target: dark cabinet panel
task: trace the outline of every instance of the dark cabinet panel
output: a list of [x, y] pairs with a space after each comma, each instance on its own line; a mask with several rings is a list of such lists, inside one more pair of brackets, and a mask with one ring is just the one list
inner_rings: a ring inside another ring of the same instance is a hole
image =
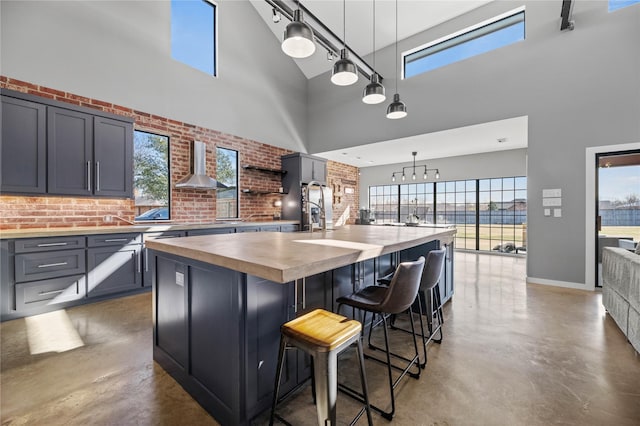
[[80, 274], [85, 272], [85, 253], [83, 249], [77, 249], [73, 250], [66, 250], [38, 253], [33, 253], [17, 254], [15, 257], [15, 282], [23, 282], [54, 278], [74, 274]]
[[15, 284], [15, 288], [16, 310], [20, 311], [23, 310], [41, 306], [73, 301], [82, 299], [85, 294], [85, 274], [31, 282]]
[[[143, 287], [152, 287], [152, 272], [154, 268], [154, 258], [151, 256], [149, 256], [149, 252], [147, 248], [143, 248], [143, 261], [144, 265], [143, 280]], [[186, 231], [163, 231], [161, 232], [157, 232], [145, 233], [143, 237], [145, 241], [153, 239], [160, 239], [177, 238], [186, 236]]]
[[155, 344], [172, 358], [184, 371], [187, 367], [188, 349], [188, 332], [185, 284], [188, 280], [186, 267], [181, 263], [159, 255], [156, 259], [156, 282], [154, 303], [158, 306], [155, 310]]
[[190, 236], [205, 235], [224, 234], [233, 233], [235, 232], [235, 228], [209, 228], [205, 229], [196, 229], [187, 231], [187, 235]]
[[91, 248], [87, 250], [87, 264], [88, 268], [87, 279], [87, 293], [89, 297], [94, 296], [114, 293], [136, 289], [142, 286], [141, 255], [141, 245], [129, 245], [127, 246], [115, 246], [95, 248]]
[[93, 144], [93, 117], [88, 114], [55, 107], [48, 107], [47, 149], [48, 153], [48, 192], [52, 194], [79, 195], [92, 195], [94, 169], [92, 165], [93, 154], [92, 150]]
[[85, 247], [85, 236], [70, 236], [68, 237], [51, 237], [39, 238], [19, 239], [14, 241], [15, 253], [21, 253], [38, 252], [62, 250], [66, 249], [83, 248]]
[[286, 225], [281, 225], [280, 230], [282, 232], [295, 232], [299, 231], [299, 225], [293, 224], [284, 224]]
[[326, 169], [326, 160], [305, 156], [301, 156], [301, 167], [300, 174], [302, 182], [307, 183], [313, 180], [325, 185], [327, 176]]
[[131, 123], [100, 117], [94, 117], [94, 158], [95, 178], [94, 191], [95, 195], [126, 197], [132, 197], [133, 173], [133, 129]]
[[37, 103], [3, 96], [1, 108], [1, 121], [2, 125], [0, 150], [1, 162], [0, 191], [5, 192], [45, 194], [46, 190], [46, 106]]
[[91, 235], [87, 237], [87, 243], [88, 247], [115, 246], [120, 246], [130, 244], [142, 244], [142, 234], [138, 233], [123, 233], [121, 234], [111, 234], [95, 235]]
[[207, 265], [207, 270], [195, 266], [189, 266], [189, 286], [188, 295], [190, 303], [189, 322], [190, 350], [190, 374], [216, 396], [224, 406], [231, 407], [233, 411], [237, 411], [239, 406], [239, 392], [240, 382], [239, 371], [241, 346], [240, 340], [242, 321], [238, 303], [239, 281], [239, 273], [225, 268]]

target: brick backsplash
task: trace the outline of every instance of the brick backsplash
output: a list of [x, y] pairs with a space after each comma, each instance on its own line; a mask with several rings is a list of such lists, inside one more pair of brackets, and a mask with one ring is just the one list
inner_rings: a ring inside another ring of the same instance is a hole
[[[215, 146], [238, 150], [240, 166], [247, 164], [268, 168], [281, 168], [280, 157], [292, 151], [251, 140], [114, 104], [6, 77], [0, 75], [0, 87], [133, 118], [135, 129], [170, 136], [171, 181], [175, 182], [189, 173], [189, 143], [194, 140], [205, 142], [207, 146], [207, 174], [215, 176]], [[55, 196], [24, 196], [0, 195], [0, 229], [6, 229], [128, 225], [135, 215], [134, 201], [128, 199], [59, 197]], [[334, 223], [353, 223], [358, 215], [358, 168], [330, 161], [328, 165], [329, 184], [334, 190]], [[186, 189], [176, 189], [171, 187], [171, 221], [201, 223], [210, 222], [216, 218], [216, 197], [213, 191]], [[241, 219], [250, 217], [254, 220], [271, 220], [280, 210], [273, 205], [281, 196], [245, 194], [241, 192], [239, 206]], [[261, 191], [278, 191], [281, 185], [280, 176], [258, 171], [244, 170], [240, 168], [239, 188]], [[103, 221], [105, 215], [117, 216], [126, 220], [115, 219], [111, 224]], [[353, 187], [353, 193], [347, 195], [344, 190]]]

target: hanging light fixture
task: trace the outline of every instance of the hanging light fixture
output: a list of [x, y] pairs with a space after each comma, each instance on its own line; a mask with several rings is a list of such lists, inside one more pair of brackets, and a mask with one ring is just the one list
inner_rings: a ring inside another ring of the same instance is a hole
[[275, 23], [277, 23], [281, 21], [281, 13], [274, 8], [272, 10], [272, 21]]
[[[398, 84], [399, 74], [397, 74], [395, 83], [396, 89], [396, 93], [394, 94], [393, 101], [387, 108], [387, 118], [392, 119], [396, 119], [403, 118], [407, 116], [407, 109], [405, 104], [400, 100], [400, 96], [398, 92]], [[396, 0], [395, 3], [396, 14], [395, 15], [396, 20], [395, 25], [396, 38], [395, 43], [395, 52], [396, 72], [399, 64], [398, 59], [398, 0]]]
[[373, 0], [373, 71], [370, 77], [370, 82], [364, 89], [362, 101], [367, 104], [378, 104], [383, 102], [386, 100], [385, 89], [383, 85], [379, 81], [379, 77], [375, 70], [375, 57], [376, 53], [375, 34], [375, 0]]
[[346, 48], [346, 0], [343, 0], [343, 47], [340, 52], [340, 58], [334, 65], [331, 78], [331, 82], [340, 86], [347, 86], [356, 83], [358, 79], [358, 74], [356, 65], [348, 57], [348, 52]]
[[302, 12], [299, 8], [294, 11], [293, 19], [287, 26], [284, 33], [284, 38], [281, 47], [284, 53], [293, 58], [305, 58], [311, 56], [315, 51], [316, 47], [313, 38], [313, 31], [309, 25], [304, 22]]
[[392, 173], [392, 179], [391, 177], [392, 182], [396, 182], [396, 174], [401, 174], [401, 180], [405, 182], [406, 178], [405, 169], [412, 169], [412, 180], [416, 180], [416, 168], [424, 167], [423, 174], [423, 178], [425, 181], [428, 177], [428, 172], [435, 171], [435, 179], [437, 180], [440, 178], [439, 169], [428, 169], [426, 164], [424, 165], [416, 165], [416, 160], [417, 152], [412, 152], [413, 160], [413, 166], [403, 167], [402, 171], [397, 171]]

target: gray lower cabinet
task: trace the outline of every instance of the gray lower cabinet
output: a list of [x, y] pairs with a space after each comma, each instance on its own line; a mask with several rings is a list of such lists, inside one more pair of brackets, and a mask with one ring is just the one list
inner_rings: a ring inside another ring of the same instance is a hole
[[207, 228], [205, 229], [196, 229], [187, 231], [187, 236], [210, 235], [236, 233], [236, 228]]
[[[143, 248], [143, 287], [151, 288], [152, 284], [152, 272], [154, 268], [154, 259], [149, 256], [149, 252], [147, 248]], [[177, 238], [186, 236], [186, 231], [162, 231], [160, 232], [152, 232], [143, 234], [144, 242], [151, 239], [164, 239]]]
[[87, 262], [87, 297], [117, 293], [130, 290], [134, 290], [142, 287], [142, 241], [141, 234], [114, 234], [88, 237]]
[[1, 103], [1, 134], [0, 155], [1, 159], [0, 180], [0, 192], [8, 192], [46, 194], [46, 106], [34, 102], [2, 96]]

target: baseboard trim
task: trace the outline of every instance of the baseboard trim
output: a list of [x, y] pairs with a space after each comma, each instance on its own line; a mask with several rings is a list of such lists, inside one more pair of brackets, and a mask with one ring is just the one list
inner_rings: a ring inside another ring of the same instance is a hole
[[574, 289], [590, 291], [594, 291], [594, 287], [588, 287], [586, 284], [582, 283], [568, 282], [564, 281], [544, 279], [540, 278], [526, 276], [526, 280], [527, 284], [537, 284]]

